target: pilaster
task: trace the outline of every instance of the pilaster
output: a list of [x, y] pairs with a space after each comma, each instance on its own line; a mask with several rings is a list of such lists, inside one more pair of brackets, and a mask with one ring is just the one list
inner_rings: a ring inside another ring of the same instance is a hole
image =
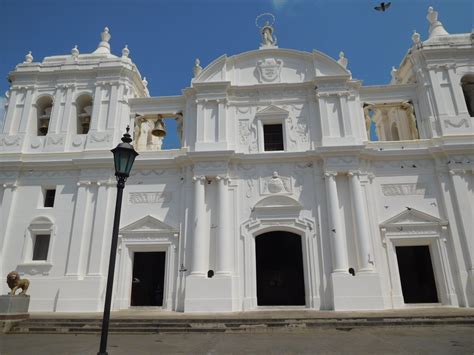
[[85, 243], [88, 220], [89, 212], [91, 206], [90, 191], [91, 181], [82, 181], [77, 183], [78, 187], [76, 198], [76, 202], [74, 210], [74, 218], [72, 223], [73, 225], [70, 240], [69, 247], [66, 270], [66, 276], [71, 276], [82, 277], [81, 272], [82, 266], [82, 256], [84, 252], [83, 247]]
[[93, 226], [92, 237], [89, 250], [89, 257], [87, 271], [88, 276], [103, 276], [103, 270], [102, 266], [104, 263], [103, 255], [105, 255], [104, 250], [105, 244], [110, 243], [111, 239], [111, 235], [110, 226], [112, 225], [111, 214], [113, 210], [112, 202], [112, 191], [114, 186], [116, 186], [116, 181], [99, 181], [96, 183], [98, 187], [97, 192], [97, 196], [95, 208], [95, 218]]
[[191, 275], [201, 276], [204, 277], [207, 272], [209, 257], [209, 234], [206, 230], [205, 217], [205, 182], [206, 180], [204, 176], [193, 176], [194, 190], [194, 205], [193, 234], [192, 247], [191, 270]]
[[226, 177], [217, 176], [216, 178], [218, 187], [218, 198], [219, 218], [217, 234], [217, 262], [216, 275], [228, 275], [232, 274], [234, 254], [233, 235], [232, 231], [230, 229], [230, 213], [229, 196], [228, 183], [229, 179]]
[[[20, 123], [18, 131], [18, 133], [22, 134], [26, 134], [29, 126], [32, 109], [33, 92], [34, 88], [28, 88], [26, 91], [26, 95], [23, 106], [21, 116]], [[35, 135], [36, 135], [36, 132], [31, 132]], [[35, 118], [32, 119], [36, 119], [36, 116]]]

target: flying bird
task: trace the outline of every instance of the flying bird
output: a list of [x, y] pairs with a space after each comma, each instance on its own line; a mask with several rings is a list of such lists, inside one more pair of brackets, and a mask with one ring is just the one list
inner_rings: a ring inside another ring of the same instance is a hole
[[388, 3], [382, 2], [381, 2], [379, 6], [374, 7], [375, 10], [384, 12], [390, 7], [391, 3], [392, 2], [386, 2]]

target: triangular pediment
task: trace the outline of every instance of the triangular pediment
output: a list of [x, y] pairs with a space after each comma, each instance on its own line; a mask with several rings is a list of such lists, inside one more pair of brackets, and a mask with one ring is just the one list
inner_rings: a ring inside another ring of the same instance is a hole
[[256, 115], [263, 115], [280, 116], [285, 115], [285, 116], [289, 114], [290, 113], [286, 110], [273, 105], [270, 105], [266, 107], [257, 112]]
[[385, 221], [380, 224], [381, 227], [386, 227], [416, 225], [446, 225], [448, 221], [444, 221], [436, 217], [431, 215], [412, 208], [407, 208], [407, 209], [392, 217]]
[[131, 233], [144, 232], [167, 233], [172, 233], [177, 232], [177, 229], [167, 224], [152, 216], [148, 215], [124, 227], [120, 231], [120, 233]]

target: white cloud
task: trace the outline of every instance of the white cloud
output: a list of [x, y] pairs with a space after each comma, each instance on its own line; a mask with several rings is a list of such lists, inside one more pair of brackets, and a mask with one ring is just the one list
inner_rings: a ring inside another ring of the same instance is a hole
[[5, 97], [0, 97], [0, 131], [2, 131], [4, 122], [5, 111], [5, 107], [6, 101], [7, 101]]
[[272, 0], [272, 4], [275, 10], [278, 10], [282, 8], [288, 1], [289, 0]]

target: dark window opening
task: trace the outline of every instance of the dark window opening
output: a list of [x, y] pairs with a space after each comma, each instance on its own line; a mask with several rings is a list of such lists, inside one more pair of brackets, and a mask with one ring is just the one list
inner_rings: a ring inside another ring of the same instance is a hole
[[283, 128], [282, 124], [269, 124], [263, 126], [264, 136], [264, 151], [280, 151], [284, 150], [283, 135]]
[[45, 192], [44, 207], [53, 207], [54, 205], [55, 194], [56, 190], [54, 189], [47, 189]]
[[33, 255], [33, 260], [47, 260], [47, 258], [49, 247], [50, 239], [50, 235], [36, 235], [35, 238], [34, 242]]

